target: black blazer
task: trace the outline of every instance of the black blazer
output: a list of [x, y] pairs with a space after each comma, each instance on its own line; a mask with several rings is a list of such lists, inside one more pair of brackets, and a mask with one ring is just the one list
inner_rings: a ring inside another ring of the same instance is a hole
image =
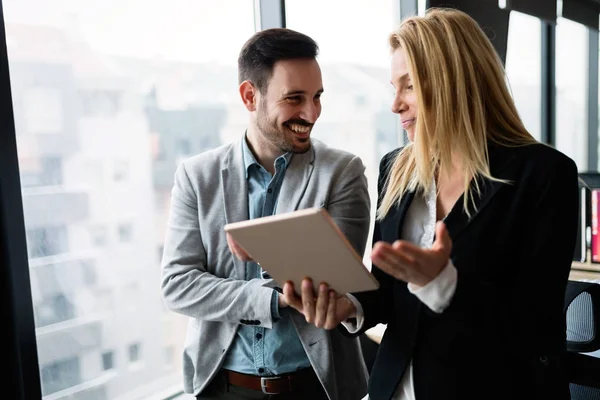
[[[512, 148], [490, 145], [490, 165], [492, 176], [512, 181], [508, 184], [481, 179], [482, 195], [476, 199], [477, 210], [470, 219], [462, 210], [462, 196], [445, 219], [453, 244], [451, 258], [458, 272], [457, 289], [449, 306], [442, 314], [435, 314], [408, 291], [406, 283], [395, 279], [373, 266], [373, 273], [380, 283], [380, 290], [354, 294], [364, 308], [365, 324], [361, 332], [381, 322], [388, 325], [380, 345], [369, 382], [369, 392], [371, 400], [387, 400], [391, 398], [405, 370], [412, 360], [416, 400], [482, 399], [569, 399], [569, 389], [562, 363], [565, 351], [566, 331], [563, 302], [576, 240], [578, 205], [578, 178], [576, 166], [572, 160], [553, 148], [538, 143], [524, 147]], [[408, 193], [402, 197], [399, 205], [375, 225], [373, 240], [391, 242], [399, 239], [406, 213], [415, 193]], [[380, 165], [379, 192], [380, 199], [389, 168], [398, 149], [384, 157]]]

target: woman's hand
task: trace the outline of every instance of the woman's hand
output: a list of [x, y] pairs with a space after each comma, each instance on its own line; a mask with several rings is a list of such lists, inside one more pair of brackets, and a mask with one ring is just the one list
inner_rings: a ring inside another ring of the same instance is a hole
[[447, 264], [449, 260], [452, 248], [452, 242], [444, 223], [440, 221], [436, 224], [436, 238], [431, 248], [425, 249], [408, 242], [400, 240], [395, 242], [391, 245], [381, 241], [376, 243], [373, 248], [371, 258], [374, 264], [380, 269], [399, 280], [407, 282], [419, 287], [424, 286], [436, 277]]
[[320, 283], [318, 290], [318, 295], [314, 293], [312, 280], [306, 277], [302, 282], [301, 293], [300, 297], [295, 294], [293, 284], [289, 281], [284, 284], [283, 291], [284, 301], [291, 307], [295, 309], [304, 315], [307, 322], [313, 324], [317, 327], [329, 330], [333, 329], [339, 325], [339, 323], [356, 316], [356, 308], [347, 296], [343, 295], [338, 295], [334, 290], [330, 289], [326, 283]]

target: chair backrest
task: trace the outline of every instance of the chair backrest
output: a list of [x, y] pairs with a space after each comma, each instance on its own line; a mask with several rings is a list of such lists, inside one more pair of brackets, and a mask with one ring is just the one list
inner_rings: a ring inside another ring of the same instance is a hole
[[570, 383], [571, 396], [572, 400], [585, 400], [600, 399], [600, 284], [595, 282], [568, 281], [564, 306], [566, 316], [567, 334], [567, 348], [568, 354], [566, 360]]

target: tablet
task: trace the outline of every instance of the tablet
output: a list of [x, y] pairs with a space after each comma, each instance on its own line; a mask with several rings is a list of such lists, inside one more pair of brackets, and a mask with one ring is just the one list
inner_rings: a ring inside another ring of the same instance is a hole
[[315, 290], [321, 282], [325, 282], [339, 294], [376, 290], [379, 286], [378, 282], [363, 263], [361, 258], [324, 208], [312, 208], [228, 224], [224, 228], [233, 238], [281, 287], [288, 280], [293, 282], [295, 289], [299, 294], [302, 280], [306, 277], [312, 278]]

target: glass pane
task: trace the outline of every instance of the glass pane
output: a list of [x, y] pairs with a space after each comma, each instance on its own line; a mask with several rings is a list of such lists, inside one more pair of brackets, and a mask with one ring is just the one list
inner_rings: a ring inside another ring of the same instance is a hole
[[587, 137], [587, 77], [588, 35], [586, 26], [559, 17], [556, 28], [556, 148], [575, 160], [580, 171], [587, 171], [587, 148], [588, 144]]
[[[378, 166], [382, 156], [400, 145], [402, 136], [398, 128], [398, 118], [390, 110], [393, 92], [390, 82], [390, 53], [387, 40], [389, 35], [399, 22], [393, 5], [398, 3], [387, 0], [335, 0], [330, 1], [310, 0], [286, 0], [286, 19], [288, 27], [311, 36], [319, 45], [321, 53], [318, 57], [323, 75], [324, 93], [322, 97], [322, 113], [313, 130], [313, 136], [331, 146], [349, 151], [361, 157], [365, 165], [374, 212], [376, 207]], [[331, 28], [331, 21], [339, 21], [343, 13], [344, 33]], [[370, 265], [370, 246], [366, 247], [365, 261]]]
[[143, 399], [172, 387], [182, 387], [181, 357], [187, 319], [165, 309], [160, 296], [160, 258], [175, 168], [181, 158], [207, 150], [242, 135], [248, 115], [237, 95], [237, 55], [242, 45], [254, 32], [253, 1], [230, 0], [91, 0], [85, 1], [3, 0], [25, 214], [41, 382], [45, 399], [126, 400]]
[[527, 130], [537, 139], [541, 140], [541, 22], [538, 18], [521, 13], [513, 11], [510, 14], [506, 62], [506, 71], [509, 83], [518, 112]]

